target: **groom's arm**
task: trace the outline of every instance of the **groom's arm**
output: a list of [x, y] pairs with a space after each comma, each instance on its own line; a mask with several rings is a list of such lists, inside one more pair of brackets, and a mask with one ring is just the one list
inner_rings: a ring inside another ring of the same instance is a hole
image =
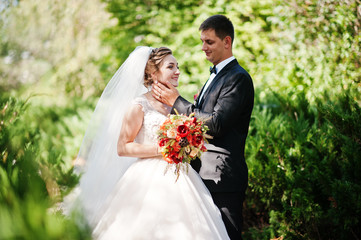
[[199, 110], [201, 109], [196, 108], [194, 104], [191, 103], [185, 99], [181, 96], [178, 96], [178, 97], [174, 103], [171, 110], [171, 113], [175, 115], [176, 111], [181, 114], [185, 114], [188, 115], [194, 112], [196, 117], [199, 118], [203, 119], [207, 119], [212, 117], [212, 113], [208, 113], [201, 111]]
[[187, 101], [187, 100], [180, 96], [178, 90], [170, 84], [164, 85], [160, 83], [153, 85], [152, 93], [155, 98], [164, 103], [172, 107], [171, 113], [175, 114], [175, 108], [178, 113], [188, 115], [194, 111], [196, 118], [206, 119], [206, 124], [209, 129], [208, 133], [214, 137], [220, 137], [224, 134], [236, 124], [245, 126], [242, 132], [247, 132], [248, 124], [242, 124], [244, 123], [248, 123], [253, 107], [254, 90], [252, 80], [248, 73], [240, 71], [242, 72], [237, 72], [231, 75], [226, 79], [224, 79], [224, 83], [220, 91], [215, 105], [207, 111], [201, 110], [195, 107], [195, 105]]
[[219, 93], [216, 103], [209, 112], [203, 111], [195, 107], [195, 105], [189, 102], [180, 96], [174, 102], [172, 109], [173, 114], [175, 109], [180, 113], [189, 114], [194, 112], [196, 117], [204, 119], [208, 119], [205, 124], [210, 128], [208, 133], [214, 137], [220, 137], [227, 132], [237, 124], [245, 127], [240, 131], [247, 132], [249, 120], [253, 107], [254, 92], [252, 80], [248, 74], [243, 72], [239, 72], [232, 75], [227, 79], [226, 79]]

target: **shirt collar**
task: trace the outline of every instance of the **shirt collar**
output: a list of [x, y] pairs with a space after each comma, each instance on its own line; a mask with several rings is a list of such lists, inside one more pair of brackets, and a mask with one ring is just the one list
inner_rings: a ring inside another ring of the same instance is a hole
[[236, 58], [233, 56], [230, 57], [224, 60], [218, 64], [216, 65], [216, 69], [217, 73], [218, 73], [230, 62]]

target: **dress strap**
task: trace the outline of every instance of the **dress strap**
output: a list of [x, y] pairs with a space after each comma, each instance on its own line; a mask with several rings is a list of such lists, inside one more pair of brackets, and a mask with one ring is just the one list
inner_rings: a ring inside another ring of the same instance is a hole
[[148, 112], [151, 108], [151, 106], [148, 100], [144, 94], [142, 95], [141, 95], [133, 100], [133, 104], [136, 104], [142, 106], [142, 109], [144, 113]]

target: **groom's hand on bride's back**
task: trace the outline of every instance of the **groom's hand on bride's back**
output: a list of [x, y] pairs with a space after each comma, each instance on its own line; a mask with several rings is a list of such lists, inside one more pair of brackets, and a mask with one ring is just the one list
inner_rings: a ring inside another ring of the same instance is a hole
[[179, 95], [180, 95], [178, 91], [170, 82], [166, 82], [166, 84], [161, 83], [157, 81], [152, 84], [152, 94], [154, 98], [163, 103], [167, 105], [172, 107], [174, 104]]

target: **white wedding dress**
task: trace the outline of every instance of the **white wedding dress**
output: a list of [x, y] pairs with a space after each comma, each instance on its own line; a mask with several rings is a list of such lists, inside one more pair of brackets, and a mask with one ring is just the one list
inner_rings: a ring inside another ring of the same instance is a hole
[[[147, 159], [139, 159], [128, 168], [116, 185], [101, 212], [101, 217], [94, 229], [93, 235], [94, 239], [154, 240], [196, 240], [229, 239], [219, 211], [213, 202], [210, 194], [197, 173], [189, 165], [188, 172], [182, 170], [177, 181], [173, 166], [165, 173], [168, 163], [160, 158], [151, 158]], [[154, 144], [157, 140], [156, 132], [167, 117], [153, 108], [144, 95], [134, 99], [134, 104], [140, 104], [144, 112], [144, 118], [143, 125], [136, 139], [137, 143]]]

